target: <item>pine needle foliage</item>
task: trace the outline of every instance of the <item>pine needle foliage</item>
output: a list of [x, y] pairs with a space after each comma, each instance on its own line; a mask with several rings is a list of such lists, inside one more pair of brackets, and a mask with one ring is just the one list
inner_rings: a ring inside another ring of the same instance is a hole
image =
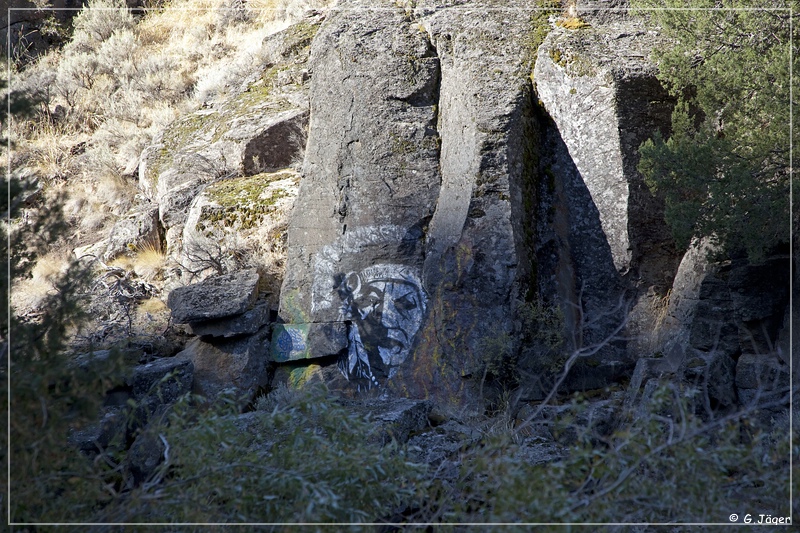
[[[655, 49], [654, 57], [659, 67], [659, 78], [677, 101], [672, 118], [672, 131], [668, 137], [657, 135], [642, 145], [640, 169], [650, 188], [666, 199], [666, 218], [679, 245], [686, 247], [693, 237], [711, 237], [729, 251], [746, 251], [751, 259], [758, 260], [773, 247], [789, 240], [790, 60], [796, 73], [799, 65], [797, 49], [800, 3], [794, 0], [769, 1], [717, 0], [637, 0], [634, 4], [658, 26], [672, 44]], [[793, 31], [789, 7], [794, 9]]]

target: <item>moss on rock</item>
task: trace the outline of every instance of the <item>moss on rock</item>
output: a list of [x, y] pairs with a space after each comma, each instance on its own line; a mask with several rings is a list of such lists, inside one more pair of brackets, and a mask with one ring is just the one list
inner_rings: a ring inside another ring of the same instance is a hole
[[243, 230], [250, 229], [260, 224], [263, 217], [275, 211], [278, 200], [291, 196], [284, 188], [275, 183], [284, 180], [293, 180], [294, 185], [298, 179], [297, 174], [291, 171], [283, 171], [275, 173], [261, 174], [250, 177], [229, 179], [212, 184], [205, 189], [204, 194], [212, 203], [203, 207], [195, 229], [199, 232], [210, 231], [214, 225]]

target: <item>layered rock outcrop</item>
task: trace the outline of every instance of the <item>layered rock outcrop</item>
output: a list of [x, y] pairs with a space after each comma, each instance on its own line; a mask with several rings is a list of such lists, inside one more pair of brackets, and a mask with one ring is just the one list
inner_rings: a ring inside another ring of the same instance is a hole
[[[323, 25], [312, 47], [309, 139], [298, 200], [289, 229], [288, 273], [281, 295], [280, 323], [272, 340], [272, 359], [280, 364], [313, 360], [321, 370], [336, 363], [348, 387], [470, 404], [482, 382], [496, 374], [495, 359], [516, 364], [514, 381], [529, 399], [541, 398], [570, 354], [574, 365], [561, 386], [567, 391], [600, 388], [630, 377], [638, 357], [663, 354], [667, 334], [659, 335], [670, 307], [670, 294], [681, 257], [663, 220], [663, 202], [650, 193], [637, 169], [639, 145], [658, 130], [667, 135], [673, 101], [660, 85], [649, 53], [660, 41], [657, 33], [624, 13], [625, 3], [614, 3], [612, 11], [586, 11], [588, 24], [561, 27], [534, 3], [485, 2], [443, 6], [419, 2], [406, 8], [353, 1], [340, 3]], [[522, 304], [558, 310], [565, 342], [557, 356], [521, 342], [527, 326], [518, 310]], [[337, 388], [343, 384], [335, 372], [323, 372]], [[727, 371], [734, 367], [724, 361], [712, 363]]]
[[[219, 101], [207, 103], [202, 109], [178, 119], [162, 132], [142, 154], [139, 170], [140, 189], [159, 207], [159, 219], [165, 230], [166, 243], [169, 254], [185, 263], [191, 263], [191, 252], [186, 254], [185, 246], [191, 243], [199, 211], [203, 206], [197, 206], [198, 196], [210, 185], [222, 181], [283, 171], [302, 160], [306, 141], [308, 118], [307, 72], [305, 67], [310, 45], [319, 25], [319, 17], [312, 15], [299, 23], [266, 38], [262, 44], [264, 62]], [[258, 208], [252, 201], [260, 196], [256, 193], [254, 198], [243, 199], [245, 209], [251, 211]], [[268, 195], [261, 204], [265, 208], [271, 206], [275, 195]], [[251, 197], [257, 186], [251, 182], [247, 188]], [[191, 216], [193, 224], [186, 235], [185, 228]], [[226, 235], [215, 235], [217, 243], [226, 239]], [[273, 180], [265, 178], [263, 190]], [[234, 181], [227, 189], [237, 187]], [[290, 186], [286, 194], [293, 196]]]
[[[703, 250], [678, 251], [663, 220], [663, 201], [651, 194], [637, 170], [639, 145], [657, 130], [668, 136], [673, 101], [660, 85], [648, 56], [660, 42], [659, 34], [625, 12], [625, 2], [593, 2], [613, 10], [586, 10], [580, 23], [569, 24], [560, 9], [543, 10], [537, 2], [380, 3], [345, 0], [321, 17], [270, 38], [274, 66], [247, 81], [230, 99], [176, 122], [145, 154], [140, 170], [143, 189], [157, 202], [170, 247], [186, 263], [187, 244], [215, 233], [236, 237], [252, 231], [256, 240], [280, 239], [284, 214], [293, 209], [288, 229], [286, 274], [281, 289], [278, 321], [257, 342], [268, 344], [275, 377], [296, 384], [318, 379], [348, 393], [394, 394], [477, 408], [494, 381], [503, 381], [526, 399], [542, 400], [566, 367], [561, 391], [596, 389], [633, 379], [637, 389], [653, 376], [671, 373], [700, 384], [718, 406], [740, 403], [753, 375], [774, 374], [769, 361], [740, 358], [771, 351], [787, 338], [785, 279], [765, 272], [780, 271], [783, 259], [771, 258], [766, 266], [714, 264]], [[266, 308], [218, 324], [192, 324], [195, 333], [206, 338], [256, 334], [268, 313]], [[278, 168], [302, 157], [302, 173]], [[192, 160], [215, 163], [214, 172], [188, 164]], [[752, 281], [772, 277], [769, 288]], [[710, 340], [717, 325], [722, 343]], [[709, 374], [720, 378], [709, 388]]]
[[[357, 389], [389, 387], [408, 395], [468, 399], [468, 375], [479, 370], [481, 344], [486, 337], [511, 332], [513, 307], [525, 271], [519, 265], [521, 191], [526, 174], [524, 131], [531, 100], [526, 39], [530, 29], [528, 17], [511, 17], [507, 11], [488, 11], [480, 18], [462, 10], [437, 10], [419, 6], [415, 12], [387, 5], [377, 9], [349, 1], [328, 17], [312, 47], [311, 125], [301, 190], [289, 230], [288, 271], [282, 292], [281, 319], [298, 327], [285, 326], [315, 356], [337, 355], [343, 372]], [[306, 336], [312, 325], [327, 325], [324, 347]]]

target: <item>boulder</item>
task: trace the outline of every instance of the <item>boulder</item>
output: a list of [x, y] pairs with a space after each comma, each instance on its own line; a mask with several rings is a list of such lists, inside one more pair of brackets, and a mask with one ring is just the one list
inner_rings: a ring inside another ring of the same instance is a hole
[[88, 455], [92, 456], [114, 447], [120, 449], [124, 449], [126, 441], [127, 414], [124, 408], [118, 407], [107, 407], [103, 411], [98, 422], [89, 425], [83, 428], [71, 430], [68, 437], [69, 443]]
[[178, 324], [197, 323], [212, 320], [232, 317], [243, 314], [251, 309], [256, 300], [260, 276], [256, 268], [224, 275], [210, 277], [199, 283], [177, 288], [170, 292], [167, 303], [172, 312], [173, 321]]
[[626, 409], [632, 408], [639, 401], [641, 388], [651, 380], [658, 380], [674, 376], [683, 360], [683, 352], [678, 357], [642, 358], [638, 359], [630, 380], [625, 396], [624, 405]]
[[404, 399], [394, 399], [370, 403], [369, 410], [371, 418], [383, 427], [384, 435], [384, 442], [395, 441], [401, 444], [406, 443], [412, 435], [426, 429], [429, 425], [428, 418], [433, 406], [431, 402], [418, 400]]
[[133, 209], [115, 223], [106, 241], [106, 247], [101, 257], [102, 261], [109, 261], [122, 254], [132, 251], [139, 251], [148, 246], [161, 250], [161, 235], [158, 217], [158, 206], [148, 203], [140, 205]]
[[180, 238], [173, 238], [173, 242], [182, 242], [178, 261], [187, 269], [202, 275], [204, 271], [218, 269], [221, 265], [229, 270], [236, 269], [236, 258], [245, 250], [262, 264], [267, 273], [268, 290], [272, 296], [270, 303], [276, 308], [286, 258], [285, 246], [288, 218], [297, 195], [300, 176], [295, 170], [287, 169], [278, 172], [257, 174], [253, 176], [224, 179], [205, 187], [192, 201]]
[[192, 389], [194, 393], [213, 399], [225, 391], [232, 392], [246, 404], [260, 388], [268, 384], [267, 366], [269, 349], [268, 327], [252, 336], [239, 339], [224, 340], [212, 343], [196, 338], [190, 341], [184, 350], [174, 357], [179, 359], [192, 361], [194, 368], [194, 380]]
[[189, 326], [190, 332], [194, 335], [205, 337], [222, 337], [226, 338], [231, 337], [254, 334], [269, 322], [270, 314], [270, 307], [266, 304], [260, 304], [240, 315], [228, 318], [206, 320], [189, 322]]
[[[204, 109], [179, 119], [165, 130], [143, 154], [140, 169], [140, 184], [146, 194], [158, 204], [160, 221], [167, 228], [184, 225], [192, 201], [205, 185], [221, 178], [242, 174], [246, 176], [283, 169], [302, 155], [308, 112], [301, 108], [284, 109], [269, 101], [267, 96], [247, 92], [232, 98], [231, 109], [223, 105], [210, 110]], [[240, 103], [243, 98], [250, 106]], [[237, 106], [245, 108], [236, 113]]]
[[716, 248], [709, 239], [695, 239], [683, 256], [677, 270], [663, 316], [658, 325], [657, 332], [657, 344], [662, 355], [669, 355], [676, 368], [683, 360], [684, 354], [690, 345], [690, 335], [700, 300], [701, 287], [707, 277], [716, 275], [720, 266], [709, 259], [710, 254], [716, 253]]
[[737, 362], [735, 382], [738, 395], [741, 404], [747, 406], [764, 406], [770, 410], [780, 411], [788, 405], [790, 380], [789, 375], [789, 367], [781, 362], [779, 358], [772, 354], [766, 355], [743, 354]]
[[126, 457], [128, 470], [136, 486], [150, 479], [164, 459], [166, 448], [160, 436], [150, 431], [146, 431], [137, 436], [130, 448]]
[[193, 368], [191, 362], [172, 357], [158, 359], [149, 363], [135, 367], [129, 382], [134, 398], [141, 399], [147, 396], [157, 397], [164, 404], [173, 403], [184, 394], [190, 391], [193, 379]]

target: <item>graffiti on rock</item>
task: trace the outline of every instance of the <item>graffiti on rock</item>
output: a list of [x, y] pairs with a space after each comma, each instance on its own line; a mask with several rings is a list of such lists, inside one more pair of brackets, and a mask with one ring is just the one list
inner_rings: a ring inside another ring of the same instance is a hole
[[308, 327], [306, 324], [294, 325], [275, 324], [274, 328], [271, 346], [271, 356], [273, 361], [280, 362], [290, 361], [307, 357], [307, 347], [306, 338], [308, 334]]
[[419, 269], [408, 265], [384, 262], [377, 262], [362, 269], [343, 272], [345, 264], [351, 264], [350, 257], [358, 257], [356, 264], [370, 257], [369, 250], [383, 250], [392, 246], [402, 246], [405, 232], [395, 226], [361, 228], [343, 237], [337, 246], [325, 247], [317, 257], [313, 290], [312, 310], [329, 309], [337, 303], [339, 320], [349, 323], [347, 352], [338, 363], [343, 375], [360, 390], [366, 390], [379, 386], [394, 375], [411, 351], [414, 338], [422, 325], [427, 303], [427, 299], [419, 275]]

